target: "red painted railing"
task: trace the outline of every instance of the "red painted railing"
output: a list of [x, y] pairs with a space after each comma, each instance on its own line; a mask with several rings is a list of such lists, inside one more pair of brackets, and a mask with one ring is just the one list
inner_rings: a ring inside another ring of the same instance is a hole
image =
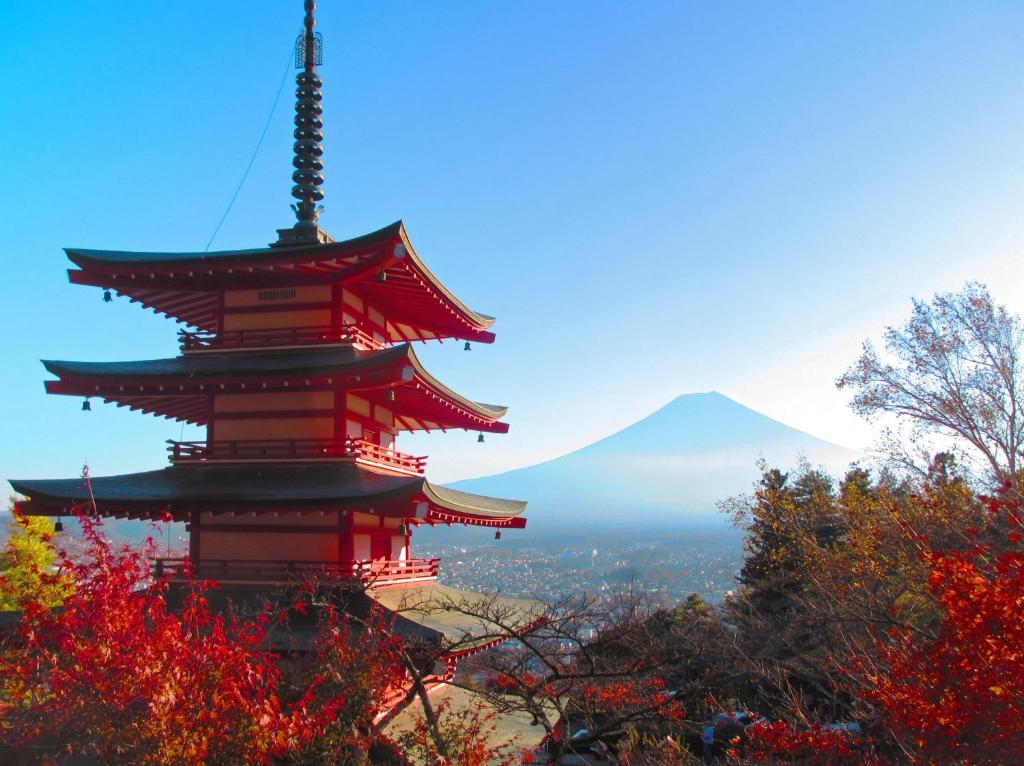
[[414, 456], [392, 450], [362, 439], [348, 438], [346, 442], [347, 448], [360, 461], [403, 470], [420, 474], [424, 473], [427, 460], [426, 456]]
[[362, 439], [348, 438], [343, 441], [327, 439], [258, 440], [246, 441], [178, 441], [168, 440], [168, 449], [173, 463], [190, 462], [272, 460], [303, 460], [350, 459], [408, 473], [423, 474], [427, 460], [425, 456], [413, 456], [380, 446]]
[[179, 341], [183, 352], [188, 353], [246, 348], [286, 347], [325, 344], [348, 344], [371, 349], [383, 349], [383, 344], [355, 325], [346, 325], [338, 329], [326, 327], [241, 330], [218, 332], [206, 331], [179, 331]]
[[189, 567], [194, 578], [238, 582], [269, 582], [280, 583], [300, 581], [308, 577], [316, 577], [335, 580], [349, 580], [366, 585], [383, 585], [437, 579], [440, 563], [440, 558], [425, 559], [337, 562], [321, 562], [274, 560], [241, 560], [203, 559], [196, 563], [183, 558], [153, 558], [153, 572], [156, 577], [167, 577], [171, 579], [185, 579]]

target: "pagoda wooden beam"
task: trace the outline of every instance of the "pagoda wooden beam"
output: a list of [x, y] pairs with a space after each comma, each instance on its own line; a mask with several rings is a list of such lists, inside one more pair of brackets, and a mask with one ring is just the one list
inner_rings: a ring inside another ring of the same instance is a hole
[[276, 313], [284, 311], [301, 310], [329, 310], [334, 305], [329, 301], [313, 301], [307, 302], [280, 303], [245, 306], [223, 307], [223, 314], [243, 314]]
[[[202, 522], [201, 527], [204, 532], [226, 532], [243, 534], [256, 533], [266, 533], [273, 534], [277, 533], [292, 534], [313, 533], [317, 534], [336, 533], [337, 529], [336, 523], [324, 524], [258, 524], [248, 523], [244, 524], [232, 523]], [[314, 511], [313, 513], [323, 513]]]
[[215, 412], [213, 416], [216, 420], [274, 419], [322, 417], [332, 417], [338, 414], [343, 408], [335, 407], [333, 408], [315, 408], [280, 410], [250, 410], [226, 412]]
[[167, 300], [168, 306], [167, 311], [180, 312], [191, 311], [201, 307], [211, 308], [215, 311], [219, 301], [217, 293], [211, 292], [203, 292], [198, 296], [186, 299], [176, 300], [170, 298]]

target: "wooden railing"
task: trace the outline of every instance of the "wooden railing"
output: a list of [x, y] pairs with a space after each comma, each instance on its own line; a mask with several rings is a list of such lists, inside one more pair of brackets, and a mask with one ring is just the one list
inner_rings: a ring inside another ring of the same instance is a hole
[[355, 325], [346, 325], [338, 329], [326, 327], [240, 330], [218, 332], [206, 331], [179, 331], [179, 341], [183, 352], [190, 353], [248, 348], [266, 348], [329, 344], [348, 344], [370, 349], [383, 349], [383, 344]]
[[365, 585], [380, 585], [433, 580], [437, 579], [440, 563], [438, 558], [424, 559], [335, 562], [271, 560], [245, 560], [203, 559], [198, 562], [191, 562], [185, 558], [153, 558], [153, 572], [157, 578], [186, 579], [190, 574], [193, 578], [235, 582], [260, 582], [283, 583], [302, 581], [308, 577], [356, 582]]
[[350, 438], [346, 440], [347, 449], [354, 454], [358, 461], [399, 469], [411, 473], [424, 474], [427, 459], [426, 456], [414, 456], [392, 450], [362, 439]]
[[408, 455], [361, 439], [347, 438], [343, 441], [327, 439], [256, 440], [248, 441], [178, 441], [168, 440], [168, 449], [173, 463], [228, 461], [279, 460], [311, 460], [348, 459], [413, 474], [421, 474], [425, 471], [426, 457]]

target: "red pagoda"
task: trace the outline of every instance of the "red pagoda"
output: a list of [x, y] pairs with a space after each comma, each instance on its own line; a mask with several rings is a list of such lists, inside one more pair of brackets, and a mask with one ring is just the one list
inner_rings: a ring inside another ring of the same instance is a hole
[[[424, 477], [426, 460], [397, 450], [401, 432], [460, 429], [504, 434], [504, 407], [475, 402], [447, 387], [424, 368], [412, 348], [413, 341], [493, 342], [492, 318], [468, 308], [429, 271], [414, 249], [402, 221], [354, 239], [335, 241], [318, 226], [323, 179], [319, 34], [314, 33], [314, 1], [306, 0], [305, 31], [297, 42], [297, 86], [293, 180], [297, 222], [267, 248], [222, 252], [167, 253], [69, 249], [71, 283], [101, 288], [107, 301], [116, 293], [187, 325], [179, 334], [181, 354], [173, 358], [109, 363], [45, 360], [47, 392], [94, 399], [206, 427], [206, 441], [168, 442], [170, 466], [146, 472], [92, 478], [88, 488], [81, 479], [11, 481], [28, 514], [60, 516], [76, 504], [108, 517], [154, 520], [169, 517], [188, 524], [190, 564], [196, 573], [239, 588], [267, 589], [311, 573], [366, 585], [385, 606], [396, 598], [387, 591], [436, 590], [439, 560], [415, 558], [410, 548], [413, 529], [421, 525], [466, 524], [504, 529], [525, 527], [524, 502], [473, 495], [434, 485]], [[157, 571], [177, 578], [182, 559], [157, 560]]]

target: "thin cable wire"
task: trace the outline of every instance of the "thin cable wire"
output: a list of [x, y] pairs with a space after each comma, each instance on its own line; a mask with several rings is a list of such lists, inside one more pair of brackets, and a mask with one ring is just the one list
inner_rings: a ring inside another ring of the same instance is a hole
[[231, 210], [252, 167], [267, 133], [277, 106], [294, 59], [294, 52], [290, 50], [285, 69], [270, 111], [252, 155], [224, 213], [218, 223], [205, 247], [203, 252], [208, 252], [211, 245]]

